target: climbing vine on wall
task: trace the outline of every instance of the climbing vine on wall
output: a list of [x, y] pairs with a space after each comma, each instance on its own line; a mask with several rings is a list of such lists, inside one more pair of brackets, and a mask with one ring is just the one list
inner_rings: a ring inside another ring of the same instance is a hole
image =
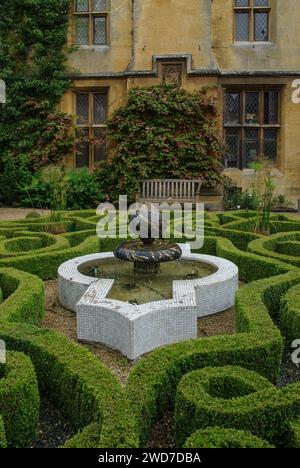
[[117, 111], [113, 117], [108, 123], [108, 139], [115, 151], [115, 155], [107, 161], [99, 165], [98, 178], [104, 191], [113, 199], [124, 193], [131, 195], [137, 190], [138, 181], [142, 179], [164, 178], [183, 179], [202, 179], [207, 186], [218, 186], [221, 181], [221, 157], [223, 153], [223, 145], [218, 133], [215, 119], [216, 115], [213, 101], [208, 98], [204, 90], [191, 94], [173, 85], [159, 85], [148, 88], [137, 88], [130, 91], [127, 105]]
[[7, 92], [7, 104], [1, 108], [0, 121], [0, 173], [13, 176], [12, 169], [17, 178], [16, 183], [20, 182], [20, 177], [28, 178], [27, 170], [33, 172], [45, 165], [59, 162], [63, 157], [74, 145], [74, 137], [70, 129], [72, 125], [72, 119], [68, 116], [57, 111], [57, 105], [70, 83], [65, 77], [66, 65], [68, 50], [66, 46], [68, 27], [70, 0], [1, 0], [0, 11], [0, 78], [6, 82]]

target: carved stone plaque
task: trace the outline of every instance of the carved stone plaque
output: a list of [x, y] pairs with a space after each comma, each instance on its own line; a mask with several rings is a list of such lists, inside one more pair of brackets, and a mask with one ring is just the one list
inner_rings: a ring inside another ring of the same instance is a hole
[[162, 79], [163, 83], [167, 83], [174, 84], [181, 86], [182, 82], [182, 64], [163, 64], [162, 67]]

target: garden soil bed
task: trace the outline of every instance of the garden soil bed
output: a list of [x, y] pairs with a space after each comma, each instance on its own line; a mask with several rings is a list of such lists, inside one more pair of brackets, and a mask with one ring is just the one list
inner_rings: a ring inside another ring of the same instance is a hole
[[42, 398], [40, 412], [40, 418], [37, 432], [37, 436], [33, 443], [27, 448], [61, 448], [67, 440], [72, 437], [75, 433], [68, 421], [63, 418], [58, 410], [46, 399]]

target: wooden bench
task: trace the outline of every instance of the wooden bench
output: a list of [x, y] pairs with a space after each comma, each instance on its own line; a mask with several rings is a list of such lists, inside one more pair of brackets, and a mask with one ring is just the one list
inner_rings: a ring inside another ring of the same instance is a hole
[[167, 202], [190, 203], [200, 203], [200, 192], [202, 184], [202, 180], [195, 180], [157, 179], [145, 180], [140, 182], [140, 190], [136, 195], [136, 201], [140, 203], [160, 203]]

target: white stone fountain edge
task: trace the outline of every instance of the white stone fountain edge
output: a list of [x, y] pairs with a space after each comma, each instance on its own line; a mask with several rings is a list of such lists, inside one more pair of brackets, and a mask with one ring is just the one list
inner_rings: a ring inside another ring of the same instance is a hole
[[61, 304], [65, 307], [77, 312], [77, 327], [78, 339], [84, 341], [99, 342], [117, 349], [130, 359], [134, 359], [158, 347], [188, 339], [197, 337], [197, 318], [223, 311], [233, 306], [238, 285], [238, 268], [233, 263], [218, 257], [191, 253], [187, 244], [181, 245], [183, 252], [182, 260], [192, 260], [211, 265], [218, 269], [217, 272], [205, 278], [173, 282], [173, 299], [149, 303], [141, 305], [134, 305], [106, 298], [115, 280], [88, 277], [79, 273], [78, 268], [92, 261], [110, 258], [114, 258], [113, 253], [100, 253], [72, 259], [59, 267], [59, 296]]

